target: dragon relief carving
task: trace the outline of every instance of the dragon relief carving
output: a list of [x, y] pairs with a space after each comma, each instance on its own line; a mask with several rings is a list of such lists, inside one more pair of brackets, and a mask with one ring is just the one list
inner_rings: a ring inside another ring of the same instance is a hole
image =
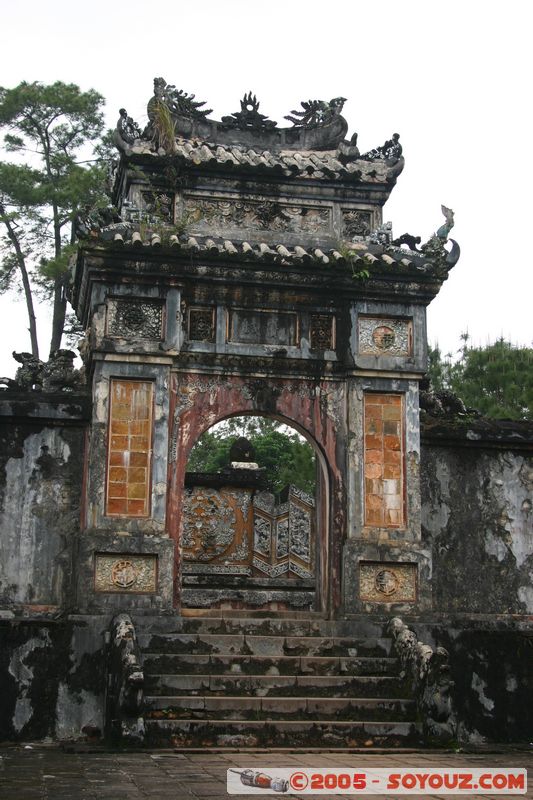
[[283, 117], [297, 127], [314, 127], [328, 123], [341, 114], [346, 98], [340, 97], [332, 99], [328, 102], [321, 100], [310, 100], [301, 102], [302, 110], [292, 110], [290, 115]]

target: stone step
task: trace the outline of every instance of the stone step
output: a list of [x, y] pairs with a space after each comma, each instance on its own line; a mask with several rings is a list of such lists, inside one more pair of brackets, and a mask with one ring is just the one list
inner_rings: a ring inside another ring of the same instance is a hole
[[284, 675], [395, 675], [399, 667], [398, 659], [389, 657], [363, 656], [359, 658], [339, 656], [335, 657], [321, 656], [281, 656], [215, 655], [145, 653], [143, 659], [145, 673], [174, 674], [182, 673], [195, 674], [215, 674], [232, 673]]
[[282, 696], [349, 697], [402, 698], [406, 696], [405, 682], [397, 676], [351, 676], [339, 675], [333, 676], [311, 675], [256, 675], [234, 674], [212, 675], [184, 674], [146, 674], [145, 679], [145, 694], [150, 696], [197, 695], [276, 697]]
[[207, 695], [194, 697], [195, 696], [151, 696], [145, 697], [145, 719], [186, 719], [190, 720], [215, 718], [219, 719], [244, 720], [317, 719], [355, 721], [361, 720], [384, 721], [415, 721], [416, 707], [413, 700], [384, 698], [377, 699], [373, 698], [289, 697], [220, 697]]
[[362, 638], [293, 636], [228, 634], [198, 634], [174, 633], [163, 635], [140, 634], [138, 638], [140, 647], [144, 652], [155, 653], [168, 653], [211, 654], [277, 656], [288, 655], [297, 656], [348, 657], [375, 656], [382, 657], [391, 655], [392, 640], [384, 637], [375, 638], [371, 637]]
[[[210, 581], [204, 577], [188, 575], [182, 586], [181, 599], [182, 608], [186, 609], [221, 610], [230, 606], [248, 606], [250, 609], [268, 611], [272, 614], [280, 607], [292, 612], [312, 613], [316, 600], [316, 590], [305, 589], [299, 590], [295, 587], [289, 590], [287, 586], [278, 588], [264, 588], [260, 585], [253, 585], [252, 581], [247, 581], [246, 587], [235, 583], [235, 579], [216, 576], [217, 581]], [[246, 602], [242, 599], [246, 592]], [[211, 588], [214, 584], [217, 588]]]
[[346, 620], [328, 620], [319, 615], [296, 618], [280, 616], [255, 616], [242, 616], [201, 616], [173, 616], [169, 618], [158, 617], [145, 624], [143, 628], [146, 633], [165, 635], [180, 633], [196, 634], [285, 636], [302, 637], [321, 637], [342, 636], [358, 638], [381, 638], [386, 628], [386, 621], [373, 621], [365, 617]]
[[395, 747], [419, 744], [421, 739], [418, 723], [396, 721], [392, 722], [321, 720], [297, 720], [269, 722], [261, 720], [232, 721], [227, 719], [193, 720], [156, 720], [146, 719], [146, 744], [150, 746], [183, 748], [198, 747], [256, 748], [261, 747], [306, 747], [320, 746], [324, 748], [333, 747]]

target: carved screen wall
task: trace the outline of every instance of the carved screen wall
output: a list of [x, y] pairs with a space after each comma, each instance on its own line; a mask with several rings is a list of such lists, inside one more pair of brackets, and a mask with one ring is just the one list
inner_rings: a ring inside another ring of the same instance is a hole
[[312, 578], [314, 574], [315, 548], [314, 544], [315, 516], [314, 499], [295, 487], [288, 489], [282, 502], [277, 503], [273, 494], [265, 491], [254, 493], [252, 489], [242, 488], [193, 486], [186, 489], [184, 497], [182, 539], [183, 573], [196, 575], [207, 574], [258, 576], [273, 578]]
[[182, 539], [183, 569], [184, 573], [210, 573], [244, 575], [251, 575], [251, 534], [253, 517], [250, 489], [233, 488], [216, 488], [201, 486], [186, 488], [184, 497]]
[[277, 505], [274, 495], [268, 492], [259, 492], [254, 499], [254, 546], [253, 561], [254, 573], [277, 577], [285, 576], [289, 577], [310, 578], [314, 576], [315, 499], [298, 488], [290, 486], [285, 501]]
[[110, 385], [110, 396], [107, 473], [106, 514], [134, 517], [147, 517], [150, 512], [150, 475], [152, 440], [153, 400], [153, 386], [152, 382], [112, 379]]

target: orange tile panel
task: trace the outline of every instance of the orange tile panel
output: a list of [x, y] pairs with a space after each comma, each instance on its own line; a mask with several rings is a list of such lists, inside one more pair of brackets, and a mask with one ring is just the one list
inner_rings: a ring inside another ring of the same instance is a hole
[[364, 444], [365, 500], [365, 522], [366, 526], [391, 527], [399, 527], [403, 522], [403, 399], [401, 395], [381, 393], [377, 394], [367, 393], [364, 399], [364, 425], [365, 429]]
[[396, 464], [385, 464], [383, 468], [383, 479], [393, 479], [401, 477], [401, 469], [399, 464], [395, 465]]
[[401, 450], [385, 450], [383, 454], [383, 464], [402, 465], [402, 454]]
[[148, 465], [149, 456], [149, 452], [131, 452], [129, 455], [129, 467], [139, 467]]
[[383, 433], [386, 435], [392, 435], [399, 436], [401, 432], [400, 425], [400, 421], [392, 420], [386, 420], [383, 424]]
[[365, 419], [365, 433], [374, 434], [381, 434], [383, 431], [383, 423], [381, 419], [371, 417]]
[[145, 381], [116, 380], [111, 380], [110, 403], [108, 457], [106, 514], [111, 515], [136, 516], [147, 516], [149, 512], [151, 443], [152, 429], [153, 383]]
[[127, 435], [129, 432], [129, 424], [127, 420], [122, 420], [116, 419], [111, 421], [111, 433], [114, 434], [119, 434], [117, 435], [123, 434]]
[[110, 448], [111, 451], [115, 450], [122, 451], [128, 449], [129, 443], [129, 437], [126, 435], [111, 435]]
[[370, 478], [391, 477], [396, 477], [394, 476], [385, 474], [383, 465], [380, 463], [365, 463], [365, 468], [364, 470], [366, 478]]
[[147, 477], [147, 473], [145, 468], [141, 467], [133, 467], [128, 470], [128, 483], [146, 483]]
[[382, 399], [382, 405], [389, 405], [396, 406], [401, 409], [402, 401], [402, 396], [394, 394], [384, 394], [386, 395], [381, 395]]
[[125, 498], [127, 495], [127, 483], [114, 483], [110, 482], [108, 486], [108, 497], [113, 498]]
[[147, 493], [147, 487], [145, 483], [128, 483], [127, 488], [127, 495], [129, 500], [145, 500]]
[[126, 465], [128, 459], [125, 452], [111, 450], [109, 454], [109, 466], [122, 466]]
[[150, 446], [150, 441], [148, 436], [130, 436], [130, 449], [133, 451], [139, 451], [143, 452], [148, 450]]
[[127, 499], [122, 499], [108, 498], [107, 503], [107, 513], [113, 515], [121, 515], [127, 513]]
[[144, 500], [140, 500], [128, 499], [127, 504], [127, 512], [128, 516], [146, 516], [146, 503]]
[[377, 449], [381, 449], [383, 446], [383, 437], [379, 435], [373, 434], [365, 434], [365, 448], [368, 450]]
[[395, 406], [383, 406], [383, 420], [391, 420], [400, 421], [402, 413], [401, 407]]
[[366, 524], [377, 527], [381, 527], [384, 523], [384, 519], [383, 510], [381, 509], [376, 510], [372, 509], [367, 509], [366, 516]]
[[383, 511], [383, 501], [382, 496], [373, 494], [368, 494], [366, 498], [366, 502], [368, 510], [376, 510]]
[[128, 476], [127, 469], [123, 467], [110, 467], [108, 472], [110, 482], [126, 482]]
[[399, 436], [393, 436], [387, 435], [383, 437], [383, 446], [385, 450], [390, 450], [392, 451], [401, 450], [401, 441]]

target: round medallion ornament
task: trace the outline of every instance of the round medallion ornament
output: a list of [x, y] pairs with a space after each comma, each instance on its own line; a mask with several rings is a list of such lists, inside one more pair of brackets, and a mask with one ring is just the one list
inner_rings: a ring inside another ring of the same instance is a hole
[[382, 325], [375, 328], [372, 333], [372, 338], [376, 347], [381, 350], [389, 350], [394, 346], [396, 337], [394, 330], [388, 326]]
[[392, 595], [397, 591], [399, 582], [397, 576], [392, 571], [384, 569], [378, 572], [375, 577], [375, 584], [376, 590], [385, 595]]
[[115, 586], [122, 588], [128, 588], [136, 582], [137, 574], [134, 566], [132, 562], [128, 560], [119, 560], [113, 565], [111, 573], [111, 578]]
[[124, 305], [124, 306], [121, 310], [122, 321], [124, 325], [133, 330], [139, 330], [142, 328], [145, 321], [145, 316], [144, 311], [140, 304], [134, 303], [129, 303]]

